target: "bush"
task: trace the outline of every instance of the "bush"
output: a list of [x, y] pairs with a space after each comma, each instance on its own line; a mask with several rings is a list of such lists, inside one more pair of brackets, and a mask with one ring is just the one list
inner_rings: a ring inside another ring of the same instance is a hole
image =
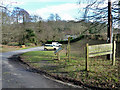
[[95, 40], [100, 40], [101, 39], [102, 41], [102, 37], [99, 35], [94, 35], [95, 39], [94, 37]]
[[20, 45], [25, 45], [26, 43], [27, 46], [31, 46], [30, 42], [31, 43], [34, 43], [36, 46], [38, 42], [37, 39], [36, 35], [34, 31], [35, 30], [30, 29], [26, 29], [20, 39], [19, 42]]
[[2, 44], [5, 45], [6, 45], [10, 42], [7, 40], [2, 40]]
[[6, 44], [9, 46], [19, 46], [19, 43], [15, 42], [11, 42], [11, 43]]
[[31, 43], [25, 43], [26, 46], [31, 46]]
[[26, 46], [35, 46], [35, 44], [31, 43], [25, 43]]
[[108, 35], [104, 34], [102, 36], [101, 34], [102, 40], [107, 40], [107, 36]]
[[95, 39], [96, 38], [95, 35], [90, 35], [91, 39]]

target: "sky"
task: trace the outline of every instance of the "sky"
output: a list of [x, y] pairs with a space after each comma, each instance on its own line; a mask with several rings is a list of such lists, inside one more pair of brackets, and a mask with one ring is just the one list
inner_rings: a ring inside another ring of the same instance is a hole
[[[56, 14], [56, 13], [60, 16], [62, 20], [76, 20], [74, 19], [80, 16], [79, 14], [81, 14], [77, 12], [79, 12], [79, 9], [78, 0], [3, 0], [3, 3], [7, 4], [5, 5], [10, 4], [7, 6], [12, 7], [16, 7], [16, 6], [24, 9], [30, 13], [32, 15], [38, 15], [42, 17], [43, 19], [47, 19], [50, 15], [51, 14]], [[11, 1], [11, 5], [10, 3]]]
[[[29, 14], [34, 15], [38, 15], [42, 17], [42, 19], [48, 19], [49, 15], [52, 14], [56, 14], [56, 13], [60, 16], [62, 20], [76, 20], [76, 18], [79, 18], [83, 16], [83, 9], [80, 8], [85, 8], [86, 4], [87, 5], [85, 1], [86, 0], [83, 0], [83, 1], [80, 6], [78, 3], [81, 0], [2, 0], [3, 2], [7, 7], [7, 4], [9, 8], [14, 7], [19, 7], [25, 9], [27, 11], [28, 11]], [[108, 0], [104, 0], [107, 2], [103, 5], [100, 6], [103, 7], [107, 5]], [[111, 1], [116, 1], [114, 0], [113, 0]]]
[[75, 20], [75, 18], [79, 17], [79, 13], [78, 15], [79, 9], [78, 0], [3, 0], [3, 3], [7, 5], [8, 4], [9, 4], [8, 7], [16, 7], [16, 6], [24, 9], [30, 13], [32, 15], [38, 15], [42, 17], [43, 19], [47, 19], [50, 15], [51, 14], [56, 14], [56, 13], [60, 16], [62, 20]]

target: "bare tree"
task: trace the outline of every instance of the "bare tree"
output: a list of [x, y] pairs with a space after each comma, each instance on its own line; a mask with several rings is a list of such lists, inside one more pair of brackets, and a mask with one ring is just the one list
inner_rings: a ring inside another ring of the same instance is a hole
[[27, 11], [23, 9], [18, 7], [14, 7], [14, 9], [11, 16], [13, 17], [15, 22], [18, 24], [20, 22], [24, 22], [22, 23], [29, 22], [30, 21], [30, 17], [28, 12]]
[[54, 21], [55, 19], [55, 15], [54, 14], [50, 14], [50, 16], [48, 18], [49, 21]]
[[[92, 28], [96, 27], [101, 24], [100, 28], [97, 28], [98, 31], [100, 31], [104, 29], [102, 28], [106, 28], [106, 32], [107, 31], [108, 17], [108, 0], [84, 0], [86, 1], [80, 0], [79, 4], [81, 5], [83, 4], [87, 5], [86, 6], [83, 11], [83, 8], [80, 8], [80, 12], [82, 11], [84, 13], [82, 17], [83, 19], [84, 17], [84, 21], [88, 22], [92, 22], [89, 26], [90, 29], [88, 29], [88, 32], [91, 28]], [[120, 22], [119, 13], [118, 15], [120, 7], [119, 6], [119, 1], [117, 0], [116, 1], [114, 0], [114, 2], [112, 2], [112, 23], [114, 27], [118, 25], [118, 22]], [[100, 32], [96, 32], [98, 33]]]
[[37, 22], [42, 21], [42, 17], [41, 17], [37, 15], [32, 15], [30, 16], [31, 18], [32, 23], [33, 22]]
[[57, 14], [55, 14], [55, 20], [57, 21], [61, 20], [61, 17]]
[[[107, 22], [108, 12], [108, 4], [107, 6], [108, 1], [106, 0], [91, 0], [93, 1], [89, 0], [85, 0], [87, 4], [84, 10], [84, 14], [83, 18], [87, 21], [95, 21], [103, 23], [106, 23]], [[117, 25], [117, 23], [120, 19], [119, 20], [119, 15], [118, 15], [120, 7], [119, 9], [118, 5], [119, 6], [118, 2], [119, 4], [118, 0], [117, 0], [113, 2], [112, 3], [112, 17], [114, 26], [116, 23]], [[82, 4], [81, 0], [80, 3], [81, 4]]]

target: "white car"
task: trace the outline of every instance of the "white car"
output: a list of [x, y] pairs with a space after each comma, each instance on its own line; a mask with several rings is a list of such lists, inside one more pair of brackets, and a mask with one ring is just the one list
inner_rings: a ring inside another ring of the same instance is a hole
[[62, 46], [63, 45], [57, 42], [52, 42], [52, 45], [58, 46]]
[[57, 46], [50, 44], [45, 44], [44, 46], [44, 50], [55, 50], [59, 49], [59, 46]]

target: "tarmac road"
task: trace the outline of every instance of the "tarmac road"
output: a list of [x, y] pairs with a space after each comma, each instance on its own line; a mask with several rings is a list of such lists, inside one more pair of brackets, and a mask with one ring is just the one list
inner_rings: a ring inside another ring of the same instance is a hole
[[24, 50], [20, 50], [4, 53], [2, 53], [2, 56], [1, 53], [0, 54], [2, 58], [2, 60], [1, 59], [0, 61], [2, 61], [2, 79], [1, 78], [2, 82], [2, 88], [71, 88], [73, 87], [60, 83], [59, 83], [53, 80], [46, 78], [44, 75], [35, 73], [30, 71], [26, 68], [26, 65], [22, 64], [23, 63], [17, 61], [17, 59], [13, 58], [9, 58], [14, 55], [23, 53], [31, 51], [38, 51], [43, 50], [43, 47], [34, 47], [36, 48], [32, 48]]

